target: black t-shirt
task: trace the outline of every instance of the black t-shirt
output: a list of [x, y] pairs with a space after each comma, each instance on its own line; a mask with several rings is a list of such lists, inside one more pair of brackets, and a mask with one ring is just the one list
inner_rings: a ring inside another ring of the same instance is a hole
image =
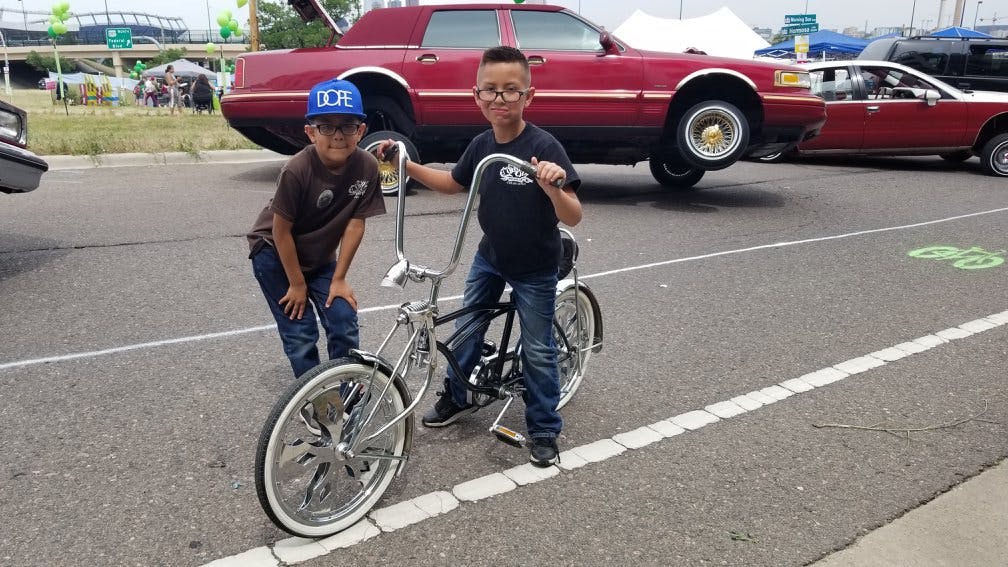
[[[557, 269], [561, 250], [558, 220], [551, 202], [534, 178], [506, 163], [498, 162], [486, 168], [480, 187], [478, 218], [484, 235], [479, 245], [480, 254], [504, 274], [514, 277]], [[580, 180], [561, 144], [550, 134], [527, 122], [524, 130], [516, 139], [504, 144], [496, 143], [492, 129], [484, 132], [472, 140], [451, 173], [454, 180], [465, 187], [470, 186], [477, 164], [485, 157], [493, 153], [505, 153], [530, 162], [533, 156], [542, 161], [554, 162], [566, 171], [568, 184], [575, 190], [580, 186]]]

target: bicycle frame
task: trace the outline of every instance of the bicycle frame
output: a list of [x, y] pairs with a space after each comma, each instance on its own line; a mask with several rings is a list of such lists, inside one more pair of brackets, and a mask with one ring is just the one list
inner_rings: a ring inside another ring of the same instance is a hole
[[[426, 368], [424, 379], [412, 401], [400, 414], [366, 437], [359, 436], [363, 427], [373, 419], [377, 405], [337, 447], [337, 451], [352, 458], [360, 445], [385, 433], [412, 413], [427, 391], [437, 369], [437, 357], [433, 355], [433, 350], [448, 350], [444, 344], [437, 341], [435, 328], [439, 325], [487, 306], [475, 306], [439, 317], [438, 302], [441, 282], [457, 269], [474, 202], [485, 170], [494, 163], [505, 162], [535, 176], [535, 168], [532, 164], [505, 154], [490, 154], [477, 164], [461, 218], [450, 260], [444, 268], [437, 270], [409, 262], [404, 251], [404, 221], [405, 187], [401, 183], [397, 197], [396, 230], [396, 247], [397, 261], [388, 271], [381, 285], [388, 287], [404, 287], [407, 280], [418, 282], [428, 281], [432, 284], [428, 300], [408, 302], [400, 307], [395, 323], [375, 353], [354, 349], [351, 354], [374, 364], [368, 396], [372, 390], [374, 374], [380, 366], [392, 367], [390, 378], [378, 396], [383, 398], [395, 381], [395, 377], [405, 377], [413, 367]], [[410, 335], [408, 343], [394, 365], [389, 364], [382, 358], [382, 354], [398, 331], [404, 328], [409, 329]], [[399, 179], [405, 179], [405, 146], [398, 141]], [[510, 333], [514, 310], [506, 302], [489, 306], [510, 311], [504, 332]], [[466, 323], [461, 330], [471, 335], [479, 325]], [[478, 317], [469, 321], [489, 321], [500, 315], [502, 311], [490, 317]], [[452, 356], [447, 358], [458, 370], [456, 362]], [[499, 364], [503, 364], [505, 357], [500, 357]], [[450, 341], [457, 339], [458, 330]], [[501, 346], [506, 350], [507, 344]]]

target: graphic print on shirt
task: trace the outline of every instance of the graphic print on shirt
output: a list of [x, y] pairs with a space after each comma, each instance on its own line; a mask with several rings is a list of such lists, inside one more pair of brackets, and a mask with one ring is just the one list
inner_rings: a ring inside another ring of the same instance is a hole
[[332, 203], [334, 198], [334, 192], [330, 189], [325, 189], [319, 196], [317, 200], [317, 208], [322, 209], [326, 208]]
[[509, 185], [515, 185], [519, 186], [533, 183], [533, 180], [528, 173], [515, 166], [509, 164], [504, 166], [500, 170], [500, 175], [501, 181]]
[[366, 190], [368, 185], [368, 180], [362, 179], [355, 182], [350, 186], [347, 193], [355, 199], [359, 199], [362, 195], [363, 196]]

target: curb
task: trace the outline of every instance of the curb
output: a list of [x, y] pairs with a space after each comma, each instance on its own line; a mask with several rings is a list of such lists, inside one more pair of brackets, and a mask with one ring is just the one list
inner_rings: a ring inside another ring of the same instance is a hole
[[266, 162], [287, 160], [289, 156], [266, 150], [215, 150], [192, 153], [184, 152], [149, 153], [100, 154], [94, 156], [62, 155], [40, 156], [48, 162], [50, 171], [102, 168], [109, 167], [134, 167], [193, 164], [228, 164]]

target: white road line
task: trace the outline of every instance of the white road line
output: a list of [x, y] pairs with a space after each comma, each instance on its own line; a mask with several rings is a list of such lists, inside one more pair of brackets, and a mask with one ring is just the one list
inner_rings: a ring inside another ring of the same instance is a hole
[[[616, 274], [664, 266], [674, 264], [754, 251], [821, 242], [871, 234], [908, 229], [1008, 211], [1007, 207], [966, 214], [912, 224], [866, 230], [836, 235], [769, 244], [680, 258], [584, 275], [579, 279], [591, 279]], [[255, 332], [272, 330], [276, 328], [276, 324], [270, 324], [248, 328], [141, 343], [105, 349], [0, 363], [0, 371], [8, 369], [40, 364], [84, 358], [88, 358], [147, 348], [156, 348], [168, 345], [235, 336]], [[399, 304], [361, 309], [359, 314], [397, 309]], [[441, 299], [447, 301], [457, 300], [462, 297], [458, 295]]]
[[[266, 567], [277, 567], [305, 561], [330, 553], [336, 549], [349, 547], [386, 532], [391, 532], [455, 510], [467, 502], [474, 502], [515, 490], [529, 484], [546, 480], [561, 473], [616, 457], [629, 450], [636, 450], [671, 437], [693, 431], [714, 423], [756, 410], [769, 404], [843, 380], [853, 374], [867, 372], [890, 362], [873, 354], [853, 358], [778, 384], [707, 405], [704, 410], [693, 410], [656, 423], [563, 451], [557, 468], [539, 469], [540, 473], [518, 471], [532, 466], [524, 465], [457, 484], [450, 494], [443, 491], [434, 492], [374, 510], [349, 529], [324, 539], [286, 538], [269, 547], [265, 546], [208, 563], [203, 567], [243, 567], [253, 564]], [[882, 353], [894, 349], [904, 353], [904, 358], [950, 342], [975, 335], [1008, 324], [1008, 310], [1000, 312], [878, 351]]]

